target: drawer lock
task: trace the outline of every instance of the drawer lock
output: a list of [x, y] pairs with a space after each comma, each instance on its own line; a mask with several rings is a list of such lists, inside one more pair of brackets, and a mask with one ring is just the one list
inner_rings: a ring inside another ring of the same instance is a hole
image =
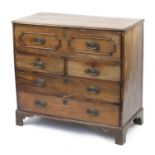
[[63, 102], [64, 105], [67, 105], [68, 104], [68, 100], [64, 99]]

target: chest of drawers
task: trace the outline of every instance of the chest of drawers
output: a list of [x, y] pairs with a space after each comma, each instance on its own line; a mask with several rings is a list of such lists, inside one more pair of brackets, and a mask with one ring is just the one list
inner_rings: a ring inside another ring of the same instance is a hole
[[34, 15], [13, 21], [14, 45], [15, 72], [16, 78], [17, 98], [16, 125], [23, 125], [23, 118], [36, 115], [62, 121], [84, 124], [90, 126], [99, 127], [108, 133], [115, 137], [115, 144], [124, 144], [128, 127], [132, 123], [141, 125], [143, 121], [142, 94], [142, 74], [143, 52], [143, 20], [133, 19], [109, 18], [72, 15], [55, 14], [51, 13], [39, 13]]

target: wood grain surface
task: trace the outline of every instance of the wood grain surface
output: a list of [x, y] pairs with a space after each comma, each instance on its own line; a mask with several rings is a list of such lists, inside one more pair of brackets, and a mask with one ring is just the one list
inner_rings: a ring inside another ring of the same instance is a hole
[[18, 89], [30, 92], [35, 92], [58, 96], [63, 96], [65, 95], [74, 98], [96, 102], [106, 102], [118, 104], [120, 103], [120, 84], [116, 82], [112, 82], [98, 81], [89, 79], [79, 78], [74, 78], [61, 76], [45, 75], [32, 73], [18, 72], [16, 73], [17, 79], [17, 87]]
[[[120, 66], [118, 65], [109, 65], [102, 63], [91, 62], [81, 61], [69, 61], [68, 64], [68, 74], [71, 76], [83, 77], [88, 78], [104, 80], [115, 81], [120, 81]], [[87, 73], [86, 72], [87, 69], [91, 69], [94, 68], [99, 72], [99, 74], [95, 76], [94, 74], [94, 76]]]
[[122, 95], [123, 99], [122, 124], [125, 124], [138, 110], [142, 108], [142, 91], [143, 83], [142, 85], [143, 75], [143, 24], [140, 24], [131, 30], [125, 33], [124, 40], [124, 59], [123, 76], [124, 86], [123, 97]]
[[16, 20], [13, 21], [13, 23], [17, 23], [35, 25], [53, 26], [58, 27], [69, 27], [84, 28], [108, 30], [113, 30], [120, 31], [126, 30], [138, 23], [142, 21], [141, 19], [120, 18], [102, 17], [93, 16], [75, 15], [69, 14], [51, 13], [39, 13], [29, 16]]
[[[65, 99], [68, 103], [64, 105], [64, 103], [63, 105], [64, 99], [59, 97], [49, 96], [41, 95], [32, 93], [20, 92], [18, 94], [20, 104], [19, 105], [20, 110], [34, 112], [48, 115], [74, 119], [92, 122], [109, 124], [110, 125], [118, 126], [119, 120], [119, 106], [115, 105], [114, 105], [99, 103], [94, 104], [90, 102], [83, 102], [79, 100], [75, 100]], [[43, 107], [37, 106], [36, 103], [39, 99], [45, 103], [45, 106]], [[93, 111], [93, 110], [98, 112], [98, 114], [96, 115], [92, 115], [94, 114], [87, 113], [88, 109]]]
[[[64, 74], [64, 60], [60, 58], [57, 58], [48, 56], [32, 55], [17, 54], [15, 55], [16, 63], [16, 68], [21, 70], [30, 71], [38, 72], [43, 73], [47, 73], [60, 74]], [[35, 62], [39, 62], [38, 61], [43, 63], [45, 67], [39, 68], [36, 66], [35, 67]]]

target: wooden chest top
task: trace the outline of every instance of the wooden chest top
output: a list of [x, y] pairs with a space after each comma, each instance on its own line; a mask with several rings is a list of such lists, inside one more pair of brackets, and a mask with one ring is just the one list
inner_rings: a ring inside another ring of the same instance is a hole
[[141, 19], [122, 18], [115, 18], [103, 17], [89, 16], [77, 15], [67, 14], [49, 13], [39, 13], [29, 16], [13, 21], [13, 23], [27, 24], [34, 25], [54, 26], [59, 27], [67, 27], [82, 28], [99, 29], [106, 30], [125, 31], [132, 27], [143, 20]]

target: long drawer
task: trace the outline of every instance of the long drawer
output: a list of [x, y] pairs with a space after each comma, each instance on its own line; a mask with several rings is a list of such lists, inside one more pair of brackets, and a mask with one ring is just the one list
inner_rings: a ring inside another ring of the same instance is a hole
[[26, 90], [27, 91], [31, 91], [50, 94], [51, 95], [62, 96], [66, 95], [75, 98], [86, 100], [98, 101], [105, 102], [103, 101], [114, 103], [120, 103], [120, 84], [116, 82], [109, 82], [103, 81], [97, 80], [99, 81], [89, 79], [79, 78], [75, 78], [60, 76], [53, 76], [49, 75], [49, 76], [41, 74], [18, 72], [16, 73], [17, 79], [17, 85], [18, 89]]
[[98, 123], [103, 123], [105, 124], [118, 126], [119, 122], [119, 106], [115, 105], [108, 104], [102, 103], [96, 103], [96, 104], [89, 102], [84, 102], [77, 100], [69, 99], [58, 97], [42, 95], [32, 93], [22, 92], [18, 92], [18, 100], [19, 108], [20, 110], [27, 111], [35, 113], [42, 114], [59, 117], [68, 118], [77, 120], [93, 122]]

